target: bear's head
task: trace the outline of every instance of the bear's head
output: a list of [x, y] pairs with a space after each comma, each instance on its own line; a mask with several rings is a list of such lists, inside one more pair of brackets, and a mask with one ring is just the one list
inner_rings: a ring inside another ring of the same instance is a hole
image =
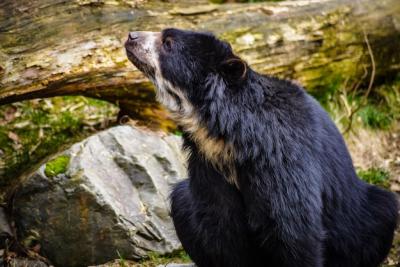
[[248, 68], [245, 62], [233, 54], [231, 47], [227, 42], [219, 40], [212, 34], [172, 29], [166, 29], [161, 32], [131, 32], [125, 45], [128, 57], [132, 63], [148, 77], [150, 78], [157, 88], [157, 99], [171, 111], [176, 112], [188, 112], [187, 109], [200, 108], [204, 104], [206, 99], [211, 97], [210, 93], [223, 94], [209, 88], [218, 86], [220, 91], [224, 88], [236, 88], [246, 77]]
[[230, 45], [211, 34], [173, 29], [167, 29], [161, 32], [131, 32], [125, 45], [128, 57], [136, 67], [140, 70], [156, 85], [157, 100], [169, 109], [173, 118], [182, 128], [185, 136], [195, 143], [202, 154], [212, 163], [220, 169], [231, 183], [236, 183], [234, 168], [230, 167], [233, 163], [235, 152], [232, 144], [233, 139], [228, 135], [243, 124], [240, 120], [247, 116], [243, 109], [250, 109], [257, 105], [257, 101], [261, 99], [258, 94], [254, 94], [257, 84], [249, 86], [253, 73], [246, 63], [234, 54]]

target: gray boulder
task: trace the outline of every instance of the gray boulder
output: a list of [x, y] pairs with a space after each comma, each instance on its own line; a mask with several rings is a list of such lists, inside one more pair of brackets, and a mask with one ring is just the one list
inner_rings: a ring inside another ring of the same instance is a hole
[[140, 259], [150, 251], [162, 254], [169, 253], [180, 248], [169, 213], [168, 195], [172, 185], [186, 176], [185, 161], [180, 149], [181, 141], [178, 136], [166, 136], [128, 126], [118, 126], [92, 136], [53, 158], [30, 175], [23, 179], [14, 196], [13, 214], [20, 240], [25, 240], [28, 247], [30, 242], [39, 243], [41, 248], [41, 254], [48, 258], [55, 266], [85, 266], [104, 263], [115, 258]]

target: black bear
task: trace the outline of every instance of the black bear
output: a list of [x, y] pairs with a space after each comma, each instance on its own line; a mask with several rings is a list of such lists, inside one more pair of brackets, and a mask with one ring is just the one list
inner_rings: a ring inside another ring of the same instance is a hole
[[183, 132], [184, 148], [189, 152], [188, 163], [189, 179], [182, 181], [175, 186], [171, 195], [171, 213], [178, 236], [188, 254], [199, 267], [253, 267], [257, 266], [282, 267], [376, 267], [383, 261], [391, 246], [398, 215], [398, 204], [394, 194], [361, 181], [357, 176], [342, 136], [327, 114], [316, 101], [300, 87], [292, 82], [262, 75], [254, 71], [242, 60], [233, 53], [230, 45], [210, 34], [166, 28], [163, 32], [131, 32], [125, 45], [128, 57], [157, 87], [157, 99], [168, 108]]

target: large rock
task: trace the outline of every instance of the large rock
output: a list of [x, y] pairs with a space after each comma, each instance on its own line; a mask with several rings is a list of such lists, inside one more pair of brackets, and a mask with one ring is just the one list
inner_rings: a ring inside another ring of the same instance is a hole
[[13, 212], [20, 240], [29, 240], [24, 243], [29, 246], [29, 242], [40, 243], [42, 255], [46, 256], [55, 266], [84, 266], [103, 263], [115, 258], [140, 259], [150, 251], [162, 254], [171, 252], [180, 248], [169, 214], [168, 194], [172, 185], [187, 175], [183, 156], [180, 151], [180, 138], [175, 136], [164, 136], [143, 130], [135, 129], [129, 126], [119, 126], [92, 136], [68, 149], [45, 164], [32, 174], [27, 176], [16, 191], [14, 198]]

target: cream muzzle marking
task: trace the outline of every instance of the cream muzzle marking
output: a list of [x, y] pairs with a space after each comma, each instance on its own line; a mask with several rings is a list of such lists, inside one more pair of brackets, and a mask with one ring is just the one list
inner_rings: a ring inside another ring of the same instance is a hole
[[126, 48], [128, 52], [128, 57], [136, 67], [146, 74], [156, 87], [156, 99], [169, 110], [173, 118], [192, 138], [196, 143], [200, 151], [206, 159], [210, 161], [225, 177], [227, 181], [239, 187], [234, 166], [234, 149], [232, 144], [228, 144], [222, 139], [210, 137], [207, 128], [203, 126], [194, 108], [186, 96], [183, 90], [173, 85], [167, 80], [163, 78], [160, 70], [159, 57], [158, 57], [161, 44], [161, 34], [153, 32], [136, 32], [131, 34], [126, 44]]

